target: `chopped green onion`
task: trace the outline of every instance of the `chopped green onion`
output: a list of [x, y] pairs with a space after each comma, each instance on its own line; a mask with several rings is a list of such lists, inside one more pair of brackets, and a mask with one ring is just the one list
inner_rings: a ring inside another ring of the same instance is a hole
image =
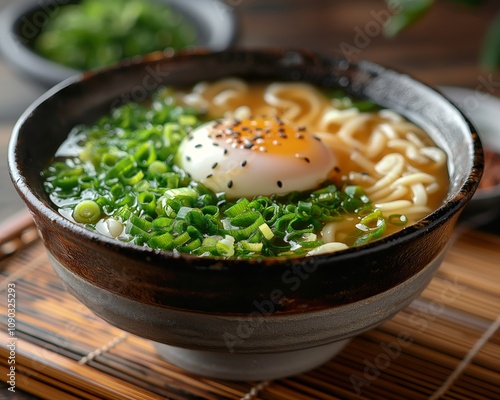
[[264, 221], [262, 216], [259, 216], [252, 225], [242, 229], [230, 229], [222, 230], [222, 231], [225, 235], [229, 235], [233, 237], [238, 241], [245, 239], [247, 239]]
[[256, 253], [260, 253], [262, 251], [263, 247], [263, 243], [251, 243], [245, 240], [242, 240], [240, 243], [245, 250]]
[[247, 210], [249, 204], [249, 200], [245, 198], [243, 198], [240, 200], [235, 204], [224, 212], [225, 215], [229, 217], [235, 217]]
[[133, 170], [131, 169], [123, 174], [122, 175], [122, 179], [124, 183], [130, 185], [134, 185], [141, 181], [141, 180], [144, 176], [144, 174], [142, 170]]
[[158, 248], [164, 250], [173, 250], [175, 246], [174, 239], [174, 237], [169, 233], [165, 233], [163, 234], [158, 236], [154, 236], [149, 239], [148, 244], [150, 246], [154, 248]]
[[79, 177], [77, 176], [63, 176], [59, 178], [56, 178], [53, 182], [54, 186], [59, 188], [61, 189], [68, 190], [77, 187], [79, 183]]
[[162, 229], [170, 227], [174, 222], [174, 219], [172, 219], [164, 217], [159, 217], [161, 218], [157, 218], [152, 221], [152, 228], [155, 229]]
[[267, 240], [271, 240], [274, 236], [274, 234], [271, 229], [267, 224], [268, 223], [264, 223], [259, 226], [259, 230], [261, 231], [263, 235]]
[[101, 210], [99, 206], [95, 201], [89, 200], [84, 200], [77, 204], [73, 212], [73, 217], [75, 221], [79, 223], [90, 224], [95, 224], [100, 220], [101, 216]]
[[391, 214], [393, 215], [389, 215], [388, 220], [389, 223], [393, 225], [399, 226], [403, 226], [407, 224], [408, 223], [408, 219], [406, 215], [400, 214]]
[[234, 226], [241, 227], [247, 227], [253, 224], [258, 219], [262, 217], [260, 212], [256, 211], [248, 211], [230, 218], [229, 219], [230, 224]]
[[232, 236], [228, 235], [225, 236], [225, 237], [216, 244], [216, 249], [219, 255], [225, 257], [230, 257], [234, 255], [234, 244], [235, 240]]
[[162, 174], [167, 172], [168, 171], [168, 167], [167, 166], [164, 162], [156, 160], [152, 162], [151, 162], [148, 167], [148, 172], [155, 174]]
[[149, 142], [144, 143], [136, 150], [135, 155], [136, 160], [140, 165], [147, 166], [151, 165], [155, 161], [157, 156], [155, 148], [153, 142], [149, 141]]
[[129, 219], [131, 224], [137, 227], [146, 232], [150, 230], [152, 226], [152, 222], [149, 221], [143, 218], [140, 218], [133, 214], [131, 214]]
[[124, 158], [114, 165], [106, 174], [106, 178], [108, 179], [117, 177], [122, 175], [128, 171], [134, 166], [134, 162], [132, 156], [127, 156], [129, 157]]
[[194, 251], [200, 247], [202, 243], [200, 239], [199, 238], [192, 241], [186, 245], [180, 247], [179, 250], [180, 251], [184, 253], [189, 253]]
[[386, 228], [386, 222], [382, 215], [381, 211], [377, 209], [372, 213], [364, 217], [359, 224], [355, 225], [358, 229], [360, 234], [354, 243], [354, 246], [358, 246], [364, 244], [381, 237]]
[[174, 239], [174, 243], [175, 247], [177, 247], [183, 245], [189, 241], [190, 239], [191, 241], [191, 237], [188, 232], [185, 232], [178, 236]]
[[137, 198], [139, 206], [142, 209], [147, 213], [151, 215], [154, 215], [156, 207], [156, 198], [154, 194], [150, 192], [143, 192], [139, 193]]
[[124, 195], [125, 191], [124, 187], [121, 183], [117, 183], [111, 187], [110, 190], [111, 195], [116, 199], [121, 197]]
[[320, 240], [316, 240], [314, 241], [303, 241], [299, 242], [299, 243], [302, 248], [306, 248], [309, 249], [318, 247], [324, 244], [324, 242]]

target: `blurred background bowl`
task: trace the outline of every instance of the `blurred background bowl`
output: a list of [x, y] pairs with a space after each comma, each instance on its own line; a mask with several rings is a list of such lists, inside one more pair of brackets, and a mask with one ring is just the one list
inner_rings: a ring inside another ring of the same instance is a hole
[[498, 121], [500, 110], [500, 99], [487, 93], [477, 90], [462, 87], [450, 86], [440, 86], [439, 90], [457, 105], [472, 122], [476, 128], [485, 149], [485, 168], [481, 184], [463, 214], [461, 219], [478, 224], [486, 223], [500, 214], [500, 171], [500, 127]]
[[[0, 50], [8, 62], [19, 72], [47, 88], [52, 86], [71, 76], [82, 72], [43, 57], [34, 50], [34, 43], [36, 39], [43, 31], [49, 19], [57, 16], [57, 8], [79, 3], [79, 0], [39, 0], [35, 1], [22, 1], [13, 3], [0, 14]], [[237, 18], [234, 10], [221, 0], [150, 0], [156, 2], [168, 4], [175, 11], [191, 23], [197, 33], [195, 46], [217, 51], [226, 49], [236, 41], [238, 28]]]

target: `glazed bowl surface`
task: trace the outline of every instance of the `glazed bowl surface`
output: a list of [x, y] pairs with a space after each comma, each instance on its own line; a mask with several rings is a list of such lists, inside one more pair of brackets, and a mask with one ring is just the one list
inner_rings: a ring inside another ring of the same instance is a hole
[[[351, 64], [345, 60], [299, 50], [233, 50], [216, 53], [197, 51], [168, 56], [155, 53], [135, 62], [69, 79], [48, 92], [27, 110], [16, 125], [9, 147], [9, 167], [14, 184], [31, 211], [55, 269], [72, 293], [98, 315], [118, 327], [167, 346], [162, 353], [180, 365], [193, 371], [218, 377], [264, 379], [300, 372], [324, 361], [340, 348], [341, 341], [378, 325], [410, 303], [425, 287], [442, 260], [459, 215], [474, 193], [482, 174], [483, 158], [481, 144], [475, 130], [457, 108], [438, 92], [404, 74], [370, 62]], [[448, 155], [449, 191], [441, 206], [419, 222], [383, 239], [336, 253], [286, 259], [276, 258], [253, 260], [213, 259], [163, 252], [121, 242], [82, 228], [58, 214], [45, 193], [40, 173], [50, 162], [55, 152], [74, 125], [92, 122], [118, 104], [132, 99], [141, 100], [163, 85], [183, 86], [234, 75], [252, 81], [306, 81], [324, 88], [342, 88], [352, 95], [368, 99], [402, 114], [425, 129], [433, 139]], [[229, 366], [235, 359], [240, 368]], [[276, 366], [265, 371], [266, 364]], [[230, 362], [223, 354], [233, 356]]]
[[[43, 30], [49, 19], [57, 17], [59, 8], [69, 4], [77, 4], [80, 0], [39, 0], [35, 2], [24, 1], [11, 3], [0, 15], [0, 51], [9, 63], [18, 71], [25, 76], [43, 86], [49, 88], [65, 79], [82, 72], [43, 57], [34, 50], [34, 42]], [[236, 14], [231, 6], [220, 0], [151, 0], [161, 3], [166, 3], [192, 24], [197, 34], [195, 46], [217, 51], [223, 50], [234, 44], [238, 35], [238, 22]]]

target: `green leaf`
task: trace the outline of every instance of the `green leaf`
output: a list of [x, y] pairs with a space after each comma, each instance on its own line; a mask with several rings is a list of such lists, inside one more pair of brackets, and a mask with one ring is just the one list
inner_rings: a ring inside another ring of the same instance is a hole
[[[388, 21], [384, 27], [384, 32], [387, 37], [395, 37], [401, 32], [417, 22], [427, 13], [433, 4], [435, 0], [401, 0], [400, 5], [400, 10], [393, 15]], [[389, 3], [390, 0], [385, 1]]]
[[500, 16], [498, 16], [492, 23], [489, 28], [485, 38], [483, 44], [480, 57], [480, 62], [481, 66], [488, 70], [495, 70], [500, 68]]

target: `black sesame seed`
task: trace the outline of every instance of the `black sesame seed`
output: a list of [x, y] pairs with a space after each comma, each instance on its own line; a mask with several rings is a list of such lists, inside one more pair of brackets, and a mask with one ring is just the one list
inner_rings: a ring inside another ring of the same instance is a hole
[[337, 166], [335, 166], [334, 169], [334, 171], [338, 173], [341, 172], [340, 168]]
[[247, 165], [247, 161], [245, 159], [241, 164], [242, 168], [243, 167]]
[[186, 173], [188, 178], [191, 178], [192, 177], [190, 173], [188, 172]]
[[316, 140], [321, 142], [321, 138], [315, 135], [313, 135], [313, 138], [316, 139]]
[[219, 134], [215, 135], [215, 138], [219, 138], [219, 139], [223, 137], [223, 135], [222, 134]]
[[302, 159], [308, 163], [310, 163], [310, 159], [309, 158], [304, 156], [300, 154], [295, 154], [295, 157], [298, 158]]
[[281, 133], [279, 134], [280, 138], [287, 139], [288, 137], [285, 133]]
[[254, 146], [253, 142], [249, 141], [245, 141], [245, 144], [242, 146], [246, 149], [250, 149]]
[[188, 135], [188, 141], [190, 141], [194, 139], [194, 137], [190, 135], [189, 137]]
[[233, 184], [233, 182], [234, 181], [230, 180], [227, 185], [228, 188], [232, 188]]
[[305, 136], [299, 133], [297, 133], [296, 132], [295, 137], [299, 139], [303, 139], [304, 137]]
[[191, 161], [191, 157], [190, 156], [186, 156], [186, 160], [189, 161]]
[[280, 188], [282, 188], [283, 184], [282, 181], [277, 181], [277, 186]]
[[211, 178], [213, 175], [214, 174], [210, 174], [206, 176], [207, 179]]
[[195, 148], [201, 148], [202, 146], [202, 144], [199, 144], [195, 145]]
[[217, 167], [218, 163], [216, 161], [212, 166], [211, 168], [214, 169]]
[[299, 131], [305, 131], [306, 129], [306, 127], [305, 126], [301, 126], [296, 129]]
[[218, 143], [214, 142], [211, 144], [216, 147], [220, 146], [219, 145]]
[[244, 126], [240, 129], [243, 131], [248, 131], [251, 129], [249, 127], [245, 126]]
[[223, 154], [226, 155], [227, 155], [228, 151], [229, 150], [225, 149], [224, 150]]

